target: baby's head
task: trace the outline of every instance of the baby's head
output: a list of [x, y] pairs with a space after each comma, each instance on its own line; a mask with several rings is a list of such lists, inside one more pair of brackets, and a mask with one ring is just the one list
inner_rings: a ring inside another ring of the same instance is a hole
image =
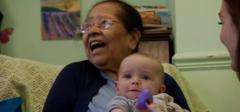
[[137, 53], [129, 56], [124, 59], [121, 64], [120, 67], [118, 75], [117, 87], [117, 94], [121, 96], [124, 96], [130, 99], [136, 99], [142, 90], [145, 89], [150, 90], [151, 94], [155, 95], [159, 93], [165, 92], [164, 78], [164, 74], [162, 65], [161, 64], [158, 60], [142, 54]]

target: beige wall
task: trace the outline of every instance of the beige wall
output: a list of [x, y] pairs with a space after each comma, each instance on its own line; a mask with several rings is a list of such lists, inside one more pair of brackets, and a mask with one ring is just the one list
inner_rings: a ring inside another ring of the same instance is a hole
[[190, 83], [196, 93], [200, 96], [202, 100], [207, 106], [210, 110], [210, 112], [240, 112], [240, 83], [234, 73], [231, 69], [230, 65], [230, 61], [228, 53], [223, 45], [220, 41], [219, 37], [220, 31], [220, 25], [217, 24], [219, 20], [218, 17], [218, 12], [220, 8], [221, 0], [175, 0], [175, 37], [175, 44], [176, 52], [173, 59], [174, 64], [178, 67], [184, 76]]
[[1, 45], [1, 52], [8, 55], [13, 56], [31, 59], [45, 62], [57, 64], [66, 64], [70, 62], [79, 60], [84, 59], [85, 55], [83, 50], [81, 40], [72, 40], [50, 41], [45, 41], [41, 40], [41, 30], [40, 21], [41, 17], [40, 12], [40, 0], [0, 0], [0, 8], [4, 15], [3, 27], [13, 27], [14, 31], [8, 44], [4, 45]]

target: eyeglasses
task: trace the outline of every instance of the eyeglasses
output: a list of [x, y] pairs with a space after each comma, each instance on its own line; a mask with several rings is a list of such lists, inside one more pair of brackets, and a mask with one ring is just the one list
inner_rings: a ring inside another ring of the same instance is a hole
[[107, 18], [99, 18], [95, 21], [87, 21], [86, 23], [82, 24], [80, 28], [80, 32], [83, 34], [88, 34], [90, 30], [93, 26], [95, 26], [101, 29], [102, 30], [108, 30], [113, 24], [114, 20]]

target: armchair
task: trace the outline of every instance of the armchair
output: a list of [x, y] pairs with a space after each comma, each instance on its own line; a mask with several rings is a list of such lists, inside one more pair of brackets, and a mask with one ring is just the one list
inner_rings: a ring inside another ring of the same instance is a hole
[[[7, 111], [9, 112], [10, 108], [14, 112], [18, 109], [20, 110], [17, 112], [41, 112], [46, 98], [49, 90], [53, 83], [57, 75], [63, 67], [62, 65], [56, 65], [44, 63], [26, 59], [12, 57], [4, 55], [0, 55], [0, 106], [0, 111], [5, 111], [2, 109], [8, 109]], [[191, 86], [184, 78], [181, 74], [176, 67], [170, 64], [163, 63], [164, 71], [172, 76], [178, 84], [180, 88], [181, 88], [189, 106], [192, 112], [207, 112], [208, 110], [206, 107], [201, 101], [195, 92], [191, 90]], [[7, 108], [3, 108], [3, 107], [1, 102], [6, 102], [13, 99], [19, 102], [11, 103]]]

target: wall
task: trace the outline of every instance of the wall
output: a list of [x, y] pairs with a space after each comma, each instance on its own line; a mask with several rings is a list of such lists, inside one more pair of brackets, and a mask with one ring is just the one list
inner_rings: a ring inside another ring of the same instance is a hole
[[221, 0], [185, 0], [184, 2], [179, 0], [175, 0], [175, 48], [176, 52], [173, 59], [174, 64], [178, 67], [184, 76], [190, 83], [193, 89], [207, 106], [210, 110], [210, 112], [240, 112], [240, 84], [230, 66], [230, 61], [228, 53], [226, 49], [220, 41], [219, 37], [220, 31], [220, 25], [216, 24], [219, 22], [218, 16], [218, 12], [220, 8]]
[[14, 31], [8, 44], [4, 45], [1, 45], [1, 52], [8, 55], [18, 57], [26, 58], [40, 61], [45, 62], [57, 64], [65, 64], [69, 63], [73, 61], [84, 59], [85, 55], [83, 50], [81, 40], [72, 40], [50, 41], [45, 41], [41, 40], [41, 30], [40, 21], [41, 17], [40, 12], [40, 0], [0, 0], [0, 9], [3, 13], [5, 17], [3, 22], [4, 22], [2, 27], [13, 27]]

